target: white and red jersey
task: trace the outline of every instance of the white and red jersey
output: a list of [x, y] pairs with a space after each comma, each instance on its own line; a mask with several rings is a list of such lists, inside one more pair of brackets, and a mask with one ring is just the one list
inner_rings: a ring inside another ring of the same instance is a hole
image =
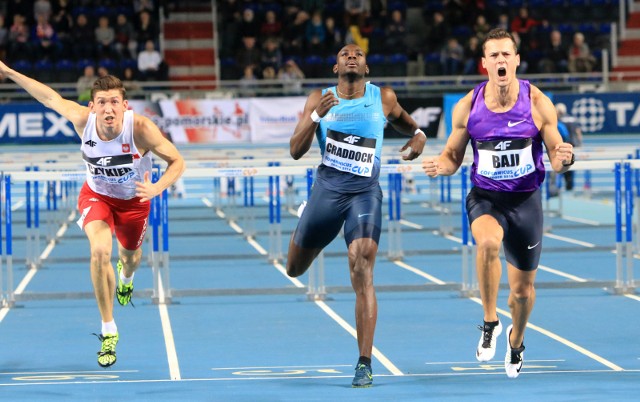
[[141, 155], [135, 145], [133, 136], [134, 114], [132, 110], [125, 111], [122, 132], [115, 138], [109, 141], [104, 141], [99, 138], [96, 127], [96, 114], [91, 112], [83, 132], [81, 148], [83, 159], [87, 167], [86, 180], [90, 188], [95, 192], [109, 197], [127, 200], [135, 197], [136, 191], [135, 183], [143, 181], [144, 173], [151, 170], [152, 164], [151, 154]]

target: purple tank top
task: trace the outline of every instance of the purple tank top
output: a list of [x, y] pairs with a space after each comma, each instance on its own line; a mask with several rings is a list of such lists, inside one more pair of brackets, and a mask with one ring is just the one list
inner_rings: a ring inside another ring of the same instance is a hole
[[542, 138], [533, 120], [531, 111], [530, 84], [525, 80], [519, 80], [519, 97], [512, 109], [503, 113], [496, 113], [488, 110], [484, 101], [484, 92], [487, 82], [477, 85], [474, 89], [467, 129], [470, 136], [475, 159], [471, 169], [471, 180], [474, 185], [487, 190], [509, 192], [524, 192], [533, 191], [539, 188], [545, 177]]

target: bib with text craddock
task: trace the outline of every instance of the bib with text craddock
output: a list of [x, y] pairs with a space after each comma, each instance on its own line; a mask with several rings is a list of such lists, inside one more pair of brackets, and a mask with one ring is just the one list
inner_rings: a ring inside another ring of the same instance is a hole
[[376, 147], [376, 139], [372, 138], [366, 138], [355, 135], [346, 134], [328, 129], [326, 139], [326, 144], [322, 162], [325, 165], [341, 171], [350, 173], [361, 176], [370, 177], [372, 173]]
[[495, 180], [506, 180], [515, 179], [535, 172], [535, 165], [532, 155], [532, 138], [525, 139], [503, 140], [477, 142], [478, 158], [477, 174]]

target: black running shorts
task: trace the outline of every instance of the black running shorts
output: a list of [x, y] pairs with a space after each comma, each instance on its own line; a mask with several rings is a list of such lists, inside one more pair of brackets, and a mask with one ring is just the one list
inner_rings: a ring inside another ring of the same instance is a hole
[[543, 228], [543, 213], [540, 189], [532, 192], [500, 192], [481, 189], [474, 185], [466, 199], [466, 206], [470, 224], [481, 215], [491, 215], [496, 219], [504, 231], [503, 243], [506, 260], [520, 270], [529, 271], [537, 269], [541, 255]]

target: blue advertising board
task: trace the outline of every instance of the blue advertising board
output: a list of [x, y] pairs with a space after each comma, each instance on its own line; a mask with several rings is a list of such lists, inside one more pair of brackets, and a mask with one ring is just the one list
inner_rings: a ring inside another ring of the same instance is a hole
[[556, 94], [555, 103], [565, 103], [568, 113], [577, 119], [584, 133], [591, 134], [640, 134], [640, 94], [630, 92], [626, 93], [608, 93], [560, 94]]
[[0, 145], [5, 144], [29, 144], [33, 145], [38, 144], [53, 144], [80, 143], [80, 138], [76, 133], [73, 126], [68, 120], [52, 110], [38, 103], [31, 104], [16, 104], [0, 105]]

